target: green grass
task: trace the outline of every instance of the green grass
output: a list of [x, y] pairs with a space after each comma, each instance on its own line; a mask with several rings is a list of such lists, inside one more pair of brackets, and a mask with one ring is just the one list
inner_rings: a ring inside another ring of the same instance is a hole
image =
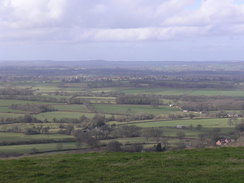
[[91, 103], [114, 103], [112, 104], [116, 103], [116, 97], [87, 97], [81, 96], [83, 97], [76, 97], [78, 98], [85, 99], [89, 101]]
[[87, 108], [83, 105], [69, 104], [61, 104], [59, 105], [52, 105], [53, 107], [54, 108], [60, 111], [73, 111], [78, 112], [76, 111], [81, 112], [88, 112]]
[[229, 128], [234, 126], [229, 126], [227, 122], [228, 122], [228, 120], [224, 118], [216, 118], [214, 119], [203, 119], [185, 120], [179, 120], [165, 121], [153, 122], [149, 122], [149, 121], [144, 123], [139, 122], [131, 123], [119, 123], [122, 124], [126, 124], [135, 125], [141, 127], [175, 127], [178, 125], [188, 126], [193, 125], [194, 127], [198, 125], [201, 125], [206, 128]]
[[36, 152], [44, 152], [53, 151], [57, 150], [57, 144], [61, 144], [63, 145], [63, 149], [67, 150], [70, 149], [74, 149], [76, 148], [76, 144], [72, 142], [68, 142], [70, 143], [55, 143], [39, 144], [21, 145], [14, 145], [0, 146], [0, 153], [15, 153], [25, 154], [32, 153], [34, 148], [35, 149], [38, 151]]
[[116, 97], [95, 97], [97, 96], [92, 97], [84, 96], [79, 96], [81, 97], [76, 97], [79, 98], [86, 99], [99, 100], [116, 100]]
[[11, 109], [8, 107], [0, 106], [0, 113], [23, 113], [23, 111], [19, 110], [15, 110]]
[[[90, 119], [94, 117], [97, 114], [93, 113], [77, 112], [72, 112], [58, 111], [54, 111], [56, 112], [51, 112], [41, 113], [36, 115], [32, 115], [35, 117], [40, 120], [44, 120], [47, 119], [48, 121], [52, 121], [54, 118], [59, 119], [67, 118], [72, 119], [78, 119], [82, 116], [84, 115], [85, 116]], [[105, 117], [108, 118], [112, 116], [111, 114], [106, 114]]]
[[[6, 132], [10, 131], [14, 129], [17, 129], [21, 131], [25, 131], [29, 128], [38, 127], [47, 127], [49, 128], [49, 132], [52, 132], [54, 129], [56, 133], [57, 131], [55, 130], [59, 129], [60, 124], [58, 123], [36, 123], [38, 124], [34, 123], [17, 123], [15, 124], [4, 124], [0, 125], [0, 131], [6, 131]], [[66, 124], [67, 126], [67, 123]]]
[[[147, 145], [148, 143], [148, 147], [152, 147], [151, 148], [158, 143], [157, 139], [155, 138], [150, 138], [146, 139], [145, 137], [128, 137], [126, 138], [121, 138], [105, 140], [101, 140], [100, 142], [106, 144], [112, 141], [117, 141], [123, 144], [124, 145], [129, 144], [142, 143]], [[181, 139], [169, 138], [168, 137], [167, 141], [170, 145], [171, 146], [175, 146], [173, 145], [181, 141]]]
[[1, 182], [16, 183], [36, 183], [40, 182], [45, 183], [67, 183], [65, 182], [79, 183], [164, 183], [243, 183], [244, 177], [244, 147], [239, 148], [232, 148], [210, 149], [176, 151], [160, 153], [100, 153], [78, 154], [54, 155], [35, 157], [31, 157], [12, 160], [0, 160], [0, 178]]
[[188, 92], [192, 90], [186, 89], [179, 89], [163, 88], [129, 88], [127, 89], [121, 90], [121, 93], [130, 94], [148, 94], [165, 95], [184, 95], [188, 93], [190, 93]]
[[197, 130], [184, 129], [168, 128], [162, 128], [163, 134], [164, 136], [175, 137], [177, 136], [177, 132], [181, 131], [185, 133], [185, 137], [190, 137], [190, 138], [194, 137], [198, 137], [199, 133], [203, 133], [201, 132], [200, 132]]
[[4, 113], [0, 113], [0, 118], [4, 119], [9, 118], [17, 118], [25, 115], [23, 114], [10, 113], [6, 113], [2, 112]]
[[31, 135], [27, 135], [20, 133], [0, 133], [0, 142], [23, 142], [39, 140], [61, 140], [68, 139], [72, 140], [73, 138], [72, 136], [56, 134], [45, 134]]
[[56, 84], [50, 83], [52, 84], [41, 84], [39, 83], [35, 86], [31, 88], [35, 90], [36, 90], [37, 93], [53, 93], [57, 91], [70, 92], [70, 93], [74, 92], [78, 92], [81, 91], [81, 88], [80, 88], [76, 86], [71, 86], [66, 88], [64, 87], [59, 87], [57, 83]]
[[41, 113], [33, 116], [40, 120], [42, 120], [46, 119], [50, 121], [54, 120], [52, 119], [54, 118], [58, 119], [67, 118], [77, 119], [81, 117], [83, 115], [84, 115], [89, 118], [91, 118], [95, 115], [93, 113], [89, 113], [73, 112], [66, 112], [56, 111], [58, 112], [54, 111], [56, 112], [51, 112]]
[[147, 94], [166, 95], [176, 95], [174, 96], [181, 95], [189, 95], [198, 96], [202, 95], [207, 96], [225, 96], [240, 97], [244, 97], [244, 92], [242, 89], [236, 90], [227, 90], [209, 89], [194, 89], [178, 88], [174, 89], [176, 88], [129, 88], [127, 89], [122, 89], [120, 92], [127, 94]]
[[13, 104], [54, 104], [52, 103], [45, 102], [33, 101], [19, 100], [2, 99], [0, 99], [0, 106], [4, 107], [8, 107], [12, 105]]
[[244, 97], [244, 90], [195, 90], [191, 92], [190, 95], [195, 95], [200, 96], [198, 95], [211, 96], [224, 96], [239, 97]]
[[59, 90], [60, 89], [56, 86], [52, 84], [48, 84], [42, 85], [38, 83], [39, 84], [31, 89], [38, 91], [36, 92], [54, 92]]
[[118, 114], [133, 113], [131, 114], [140, 113], [149, 113], [157, 115], [162, 114], [180, 111], [179, 109], [175, 108], [171, 108], [167, 106], [162, 106], [154, 107], [151, 105], [122, 105], [116, 104], [118, 105], [112, 104], [98, 104], [94, 105], [97, 111], [103, 113], [111, 113]]
[[107, 87], [105, 88], [95, 88], [91, 89], [91, 92], [95, 93], [99, 93], [104, 92], [105, 93], [114, 92], [118, 92], [123, 93], [121, 92], [125, 89], [129, 89], [125, 87]]
[[147, 141], [148, 140], [144, 137], [130, 137], [126, 138], [118, 138], [116, 139], [102, 140], [99, 142], [104, 143], [106, 144], [112, 141], [118, 141], [123, 144], [134, 143], [155, 143], [155, 140], [151, 140]]

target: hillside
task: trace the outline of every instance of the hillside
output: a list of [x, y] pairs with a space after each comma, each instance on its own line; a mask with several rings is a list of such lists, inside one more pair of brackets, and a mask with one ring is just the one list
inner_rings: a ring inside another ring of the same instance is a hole
[[0, 182], [17, 183], [39, 182], [44, 183], [53, 182], [92, 183], [96, 182], [103, 183], [162, 183], [160, 182], [169, 183], [204, 183], [208, 182], [219, 183], [243, 183], [244, 177], [244, 147], [238, 148], [204, 149], [192, 150], [175, 151], [160, 153], [98, 153], [50, 155], [7, 160], [0, 160]]

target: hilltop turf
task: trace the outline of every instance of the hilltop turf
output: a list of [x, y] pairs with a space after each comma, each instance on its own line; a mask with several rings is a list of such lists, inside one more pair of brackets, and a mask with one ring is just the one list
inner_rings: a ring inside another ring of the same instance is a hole
[[47, 183], [51, 182], [64, 183], [68, 182], [77, 183], [158, 183], [232, 183], [243, 183], [244, 177], [244, 147], [239, 148], [202, 149], [194, 150], [175, 151], [158, 153], [99, 153], [77, 154], [55, 155], [32, 157], [10, 160], [0, 160], [0, 182], [17, 183]]

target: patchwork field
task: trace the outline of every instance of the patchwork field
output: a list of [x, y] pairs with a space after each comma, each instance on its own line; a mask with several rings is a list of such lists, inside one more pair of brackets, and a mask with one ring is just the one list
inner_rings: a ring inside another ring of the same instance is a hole
[[174, 66], [163, 63], [154, 67], [149, 66], [138, 68], [137, 62], [132, 69], [131, 66], [111, 69], [111, 65], [107, 65], [108, 68], [87, 68], [82, 65], [65, 65], [61, 66], [46, 63], [41, 67], [26, 65], [19, 67], [0, 68], [0, 156], [7, 157], [21, 153], [26, 155], [30, 154], [53, 151], [60, 151], [72, 149], [79, 149], [79, 144], [86, 144], [85, 148], [112, 151], [127, 151], [131, 152], [154, 151], [168, 151], [187, 148], [212, 147], [216, 146], [216, 141], [226, 138], [231, 142], [236, 142], [243, 137], [244, 110], [244, 76], [242, 71], [236, 72], [228, 68], [240, 68], [234, 64], [228, 67], [220, 66], [225, 70], [219, 70], [215, 64], [197, 66], [192, 63]]

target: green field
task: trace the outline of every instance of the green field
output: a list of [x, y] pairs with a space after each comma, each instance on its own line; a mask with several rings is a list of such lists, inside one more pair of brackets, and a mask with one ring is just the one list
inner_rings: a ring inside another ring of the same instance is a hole
[[103, 113], [110, 113], [119, 114], [134, 113], [132, 114], [139, 113], [150, 113], [156, 115], [158, 115], [173, 112], [179, 112], [180, 110], [176, 108], [171, 108], [167, 106], [161, 106], [155, 107], [151, 105], [122, 105], [116, 104], [118, 105], [112, 104], [97, 104], [95, 105], [94, 105], [97, 111]]
[[25, 142], [39, 140], [58, 140], [56, 141], [63, 140], [67, 140], [65, 139], [73, 140], [73, 138], [72, 136], [56, 134], [44, 134], [30, 135], [26, 135], [22, 133], [0, 133], [0, 142]]
[[35, 182], [50, 183], [48, 182], [57, 183], [71, 182], [74, 183], [91, 183], [95, 182], [104, 183], [175, 183], [243, 183], [244, 177], [244, 147], [232, 148], [208, 149], [192, 150], [174, 151], [161, 153], [100, 153], [78, 154], [54, 155], [35, 157], [31, 157], [12, 160], [0, 160], [0, 178], [1, 182], [16, 183], [31, 183]]
[[164, 95], [183, 95], [187, 94], [191, 91], [193, 90], [185, 89], [180, 89], [164, 88], [129, 88], [127, 89], [121, 90], [121, 93], [130, 94], [147, 94]]
[[223, 96], [238, 97], [244, 97], [244, 90], [242, 89], [238, 90], [195, 90], [190, 93], [190, 95], [194, 95], [199, 96], [199, 95], [206, 96]]
[[36, 90], [36, 93], [54, 93], [58, 91], [62, 91], [72, 93], [82, 91], [82, 89], [77, 87], [70, 87], [66, 88], [57, 86], [57, 84], [51, 83], [49, 84], [41, 85], [39, 84], [33, 87], [32, 89]]
[[181, 95], [200, 96], [221, 96], [240, 97], [244, 97], [244, 90], [242, 89], [235, 89], [231, 90], [227, 89], [223, 90], [223, 89], [207, 89], [187, 88], [163, 88], [165, 87], [157, 88], [141, 88], [123, 87], [118, 87], [114, 88], [105, 88], [93, 89], [92, 92], [96, 93], [103, 92], [107, 93], [111, 92], [115, 92], [127, 94], [132, 95], [140, 94], [159, 95], [171, 95], [176, 96]]
[[3, 118], [1, 119], [12, 118], [17, 118], [23, 116], [24, 116], [24, 114], [10, 113], [6, 113], [2, 112], [1, 114], [0, 112], [0, 119]]
[[116, 97], [87, 97], [81, 96], [83, 97], [75, 97], [78, 98], [87, 100], [91, 103], [114, 103], [112, 104], [116, 103]]
[[56, 109], [60, 111], [66, 111], [81, 112], [88, 112], [87, 107], [86, 109], [85, 105], [81, 105], [69, 104], [60, 104], [58, 105], [52, 105], [54, 109]]
[[[56, 112], [51, 112], [41, 113], [36, 115], [32, 115], [35, 117], [40, 120], [44, 120], [47, 119], [48, 121], [52, 121], [54, 118], [59, 119], [66, 119], [64, 118], [73, 119], [78, 119], [82, 116], [84, 115], [86, 117], [90, 119], [94, 117], [97, 114], [93, 113], [89, 113], [77, 112], [70, 112], [58, 111], [54, 111]], [[105, 117], [111, 117], [111, 115], [110, 114], [106, 114]]]
[[[133, 137], [131, 138], [117, 138], [116, 141], [117, 141], [123, 144], [139, 143], [154, 143], [155, 145], [155, 140], [148, 140], [144, 137]], [[103, 143], [107, 144], [109, 142], [114, 141], [114, 139], [110, 139], [112, 140], [101, 140], [101, 143]]]
[[190, 138], [194, 137], [194, 138], [198, 136], [199, 135], [199, 131], [197, 130], [184, 129], [168, 128], [162, 128], [163, 134], [165, 136], [171, 137], [175, 137], [177, 136], [177, 132], [183, 132], [185, 133], [185, 137], [189, 137]]
[[46, 119], [50, 121], [54, 119], [54, 118], [59, 119], [66, 118], [77, 119], [84, 115], [89, 118], [91, 118], [95, 115], [93, 113], [89, 113], [73, 112], [66, 112], [56, 111], [58, 112], [54, 111], [56, 112], [50, 112], [42, 113], [35, 115], [34, 115], [37, 119], [41, 120], [45, 120]]
[[[228, 120], [225, 118], [217, 118], [213, 119], [203, 119], [185, 120], [179, 120], [165, 121], [153, 122], [149, 122], [149, 121], [144, 123], [142, 122], [128, 123], [127, 124], [134, 125], [141, 127], [175, 127], [178, 125], [188, 126], [192, 125], [194, 126], [201, 125], [206, 128], [226, 128], [233, 127], [228, 124]], [[127, 123], [120, 123], [121, 124], [125, 124]]]
[[8, 107], [0, 106], [0, 113], [25, 113], [23, 111], [19, 110], [15, 110], [11, 109]]
[[25, 132], [28, 128], [39, 127], [45, 127], [43, 128], [47, 127], [49, 128], [49, 132], [52, 132], [54, 129], [56, 133], [59, 128], [60, 124], [58, 123], [17, 123], [15, 124], [1, 124], [0, 127], [0, 131], [3, 131], [8, 132], [12, 130], [13, 129], [18, 129], [18, 131], [21, 130], [19, 131]]
[[4, 107], [8, 107], [12, 105], [13, 104], [50, 104], [50, 105], [54, 103], [45, 102], [35, 101], [19, 100], [15, 100], [5, 99], [7, 100], [3, 99], [0, 99], [0, 106]]
[[[153, 148], [157, 143], [155, 139], [156, 138], [151, 138], [147, 139], [144, 137], [133, 137], [131, 138], [117, 138], [116, 141], [117, 141], [124, 145], [129, 145], [139, 143], [139, 144], [143, 144], [144, 148]], [[167, 141], [171, 146], [173, 146], [177, 143], [181, 142], [182, 140], [174, 138], [168, 138]], [[101, 140], [101, 143], [107, 144], [112, 141], [114, 141], [114, 139], [110, 139], [112, 140]]]
[[120, 90], [121, 93], [130, 94], [146, 94], [165, 95], [175, 95], [175, 96], [179, 95], [206, 96], [221, 96], [240, 97], [244, 97], [244, 91], [243, 89], [235, 90], [226, 90], [208, 89], [190, 89], [180, 88], [182, 89], [176, 88], [178, 89], [170, 88], [127, 88], [129, 89], [124, 89]]
[[[66, 150], [75, 149], [77, 148], [75, 143], [71, 142], [67, 143], [55, 143], [39, 144], [21, 145], [14, 145], [0, 146], [0, 153], [15, 153], [26, 154], [39, 152], [43, 152], [54, 151], [58, 150], [58, 144], [62, 144], [62, 150]], [[34, 151], [36, 152], [33, 152]]]

